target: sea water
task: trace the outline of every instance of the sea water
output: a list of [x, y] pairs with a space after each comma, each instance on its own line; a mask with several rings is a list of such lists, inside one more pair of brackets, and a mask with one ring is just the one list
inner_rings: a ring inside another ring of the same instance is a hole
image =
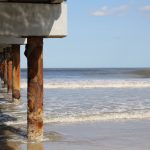
[[[138, 143], [143, 147], [145, 144], [149, 148], [148, 142], [142, 145], [140, 142], [150, 138], [146, 138], [149, 134], [148, 130], [150, 122], [149, 123], [150, 117], [150, 69], [146, 68], [122, 69], [105, 68], [101, 69], [44, 69], [44, 119], [45, 127], [43, 140], [52, 141], [56, 141], [56, 143], [48, 143], [46, 150], [50, 147], [54, 145], [59, 149], [65, 149], [69, 146], [73, 146], [75, 150], [78, 145], [82, 149], [94, 149], [98, 150], [103, 145], [107, 149], [109, 145], [110, 147], [116, 149], [116, 142], [121, 144], [117, 144], [118, 148], [120, 146], [125, 149], [133, 149], [129, 146], [134, 143], [135, 149], [139, 147]], [[27, 100], [27, 69], [21, 69], [21, 105], [16, 105], [9, 102], [9, 98], [4, 99], [0, 97], [0, 123], [1, 121], [0, 131], [5, 133], [0, 135], [0, 141], [18, 141], [26, 144], [26, 136]], [[148, 123], [144, 121], [148, 119]], [[12, 135], [9, 135], [11, 131]]]
[[[150, 94], [149, 90], [150, 86], [150, 73], [149, 69], [112, 69], [109, 68], [105, 69], [44, 69], [44, 122], [63, 123], [70, 123], [88, 121], [110, 120], [127, 119], [139, 119], [150, 118]], [[26, 70], [21, 70], [21, 84], [22, 106], [22, 113], [26, 113], [26, 104], [27, 100], [26, 96], [27, 94], [26, 90], [27, 86], [27, 75]]]

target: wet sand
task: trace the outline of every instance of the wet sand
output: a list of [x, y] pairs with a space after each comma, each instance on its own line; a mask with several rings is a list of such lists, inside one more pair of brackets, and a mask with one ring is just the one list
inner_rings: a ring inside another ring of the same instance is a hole
[[[148, 150], [150, 149], [150, 145], [149, 141], [150, 137], [150, 120], [132, 120], [128, 121], [118, 121], [96, 122], [89, 122], [70, 124], [46, 124], [45, 127], [45, 132], [46, 130], [45, 137], [46, 141], [44, 142], [38, 143], [40, 142], [34, 143], [22, 143], [18, 141], [20, 140], [14, 141], [9, 140], [4, 142], [0, 141], [1, 150], [50, 150], [48, 149], [57, 150], [92, 150]], [[10, 134], [7, 130], [7, 132], [2, 131], [4, 135], [1, 134], [1, 136], [9, 136]]]

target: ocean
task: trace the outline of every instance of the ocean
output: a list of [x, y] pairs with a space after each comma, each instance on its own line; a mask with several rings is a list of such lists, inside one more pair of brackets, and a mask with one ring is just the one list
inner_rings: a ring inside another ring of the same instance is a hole
[[[108, 68], [106, 69], [44, 69], [44, 110], [45, 122], [68, 123], [87, 121], [111, 120], [126, 119], [139, 119], [150, 118], [150, 94], [149, 90], [150, 86], [150, 69], [112, 69]], [[22, 111], [26, 113], [26, 97], [27, 93], [26, 90], [27, 86], [26, 77], [27, 75], [26, 70], [21, 70], [21, 91], [23, 106]]]
[[[42, 148], [39, 150], [49, 150], [49, 145], [54, 149], [60, 150], [73, 149], [83, 149], [98, 150], [101, 145], [103, 150], [107, 149], [110, 150], [123, 149], [134, 150], [131, 144], [135, 145], [135, 149], [138, 150], [140, 146], [143, 148], [145, 144], [145, 150], [150, 148], [149, 142], [139, 146], [140, 142], [150, 138], [148, 130], [150, 123], [150, 68], [103, 68], [99, 69], [44, 69], [44, 122], [45, 126], [44, 131], [44, 137], [43, 141], [51, 141], [43, 145], [47, 148]], [[26, 143], [26, 123], [27, 101], [27, 69], [21, 69], [21, 105], [13, 105], [6, 101], [0, 101], [1, 113], [0, 117], [1, 123], [0, 130], [9, 129], [13, 133], [8, 139], [8, 132], [6, 137], [0, 136], [0, 141], [4, 141], [5, 137], [8, 141], [12, 141]], [[22, 145], [22, 150], [34, 150], [34, 148], [27, 148], [27, 145]], [[119, 147], [116, 147], [116, 142], [120, 141]], [[20, 150], [16, 145], [14, 149]], [[109, 149], [107, 141], [109, 141]], [[123, 145], [125, 141], [127, 145]], [[132, 139], [130, 142], [129, 138]]]

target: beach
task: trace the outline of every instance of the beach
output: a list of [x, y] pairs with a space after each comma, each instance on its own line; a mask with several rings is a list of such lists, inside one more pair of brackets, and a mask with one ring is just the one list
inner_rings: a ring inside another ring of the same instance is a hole
[[114, 121], [102, 122], [87, 123], [87, 122], [83, 123], [71, 124], [61, 124], [57, 125], [49, 124], [45, 125], [45, 128], [49, 128], [47, 129], [45, 134], [45, 138], [49, 138], [44, 142], [30, 143], [21, 143], [18, 141], [9, 141], [4, 144], [1, 143], [1, 149], [14, 150], [47, 150], [51, 149], [56, 150], [71, 150], [69, 149], [76, 150], [76, 149], [83, 150], [121, 150], [119, 149], [126, 150], [149, 150], [150, 148], [149, 137], [150, 139], [150, 132], [149, 128], [150, 124], [150, 120], [131, 120], [133, 121], [128, 121], [118, 122]]
[[44, 69], [44, 136], [42, 141], [34, 142], [29, 142], [27, 139], [27, 120], [26, 122], [27, 114], [27, 99], [26, 70], [21, 70], [21, 103], [17, 105], [11, 102], [11, 94], [7, 94], [6, 89], [1, 88], [0, 99], [0, 150], [47, 150], [51, 149], [62, 150], [77, 150], [75, 149], [84, 150], [144, 150], [150, 150], [150, 145], [148, 140], [150, 137], [150, 99], [149, 89], [150, 85], [150, 80], [147, 76], [140, 73], [143, 69], [80, 69]]

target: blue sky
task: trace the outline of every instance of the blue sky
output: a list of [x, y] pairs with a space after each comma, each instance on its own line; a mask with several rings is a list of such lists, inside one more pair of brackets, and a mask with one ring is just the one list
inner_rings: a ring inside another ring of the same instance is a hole
[[[89, 1], [73, 0], [68, 0], [68, 37], [61, 39], [44, 39], [44, 67], [49, 68], [81, 68], [79, 67], [86, 68], [117, 67], [150, 67], [150, 0], [93, 0]], [[21, 67], [26, 69], [26, 59], [23, 54], [24, 51], [22, 46], [21, 53]]]

